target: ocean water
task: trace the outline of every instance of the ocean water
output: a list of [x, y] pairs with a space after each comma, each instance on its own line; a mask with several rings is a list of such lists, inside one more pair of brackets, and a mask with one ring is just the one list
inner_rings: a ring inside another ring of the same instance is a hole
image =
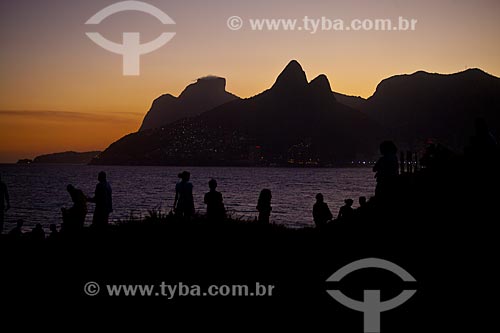
[[[272, 222], [295, 227], [313, 226], [312, 207], [317, 193], [322, 193], [334, 216], [343, 203], [344, 199], [353, 198], [356, 208], [359, 195], [369, 197], [374, 194], [375, 182], [374, 175], [370, 168], [248, 168], [226, 167], [153, 167], [58, 165], [0, 165], [1, 178], [8, 186], [12, 208], [6, 214], [5, 232], [11, 229], [19, 218], [24, 220], [26, 232], [37, 223], [41, 223], [47, 231], [51, 223], [61, 224], [61, 207], [71, 207], [71, 200], [66, 190], [66, 184], [72, 184], [88, 195], [93, 195], [99, 170], [106, 171], [113, 190], [114, 213], [110, 216], [112, 222], [127, 219], [132, 215], [137, 218], [146, 216], [149, 210], [160, 209], [165, 213], [170, 211], [173, 204], [178, 173], [184, 170], [190, 171], [194, 190], [195, 207], [198, 212], [204, 213], [206, 208], [203, 202], [204, 193], [208, 191], [208, 181], [212, 178], [217, 179], [226, 207], [234, 216], [252, 220], [257, 216], [256, 205], [260, 190], [268, 187], [273, 193], [272, 203], [273, 209], [271, 217]], [[87, 224], [91, 222], [94, 205], [89, 203], [89, 213], [87, 217]]]

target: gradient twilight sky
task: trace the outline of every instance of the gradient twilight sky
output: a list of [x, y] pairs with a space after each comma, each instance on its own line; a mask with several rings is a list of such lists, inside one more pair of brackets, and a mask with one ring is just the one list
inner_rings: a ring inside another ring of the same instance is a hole
[[[115, 14], [96, 27], [84, 25], [89, 18], [103, 8], [118, 1], [112, 0], [17, 0], [0, 2], [0, 162], [13, 162], [21, 158], [31, 158], [39, 154], [70, 150], [84, 151], [104, 148], [123, 135], [137, 130], [152, 101], [161, 94], [170, 93], [177, 96], [186, 86], [200, 77], [211, 74], [227, 78], [227, 90], [242, 97], [250, 97], [270, 87], [279, 73], [291, 59], [298, 59], [310, 79], [322, 73], [328, 76], [335, 91], [369, 98], [381, 80], [393, 75], [424, 70], [431, 72], [450, 73], [476, 67], [500, 77], [500, 0], [341, 0], [259, 0], [247, 1], [213, 0], [146, 0], [175, 19], [176, 25], [166, 27], [149, 14], [133, 12]], [[327, 17], [334, 19], [397, 18], [401, 16], [418, 19], [417, 30], [412, 32], [352, 31], [337, 32], [323, 31], [314, 34], [304, 31], [251, 31], [246, 20], [254, 18], [288, 18], [301, 20], [305, 15], [315, 18]], [[141, 75], [137, 77], [122, 76], [122, 57], [104, 50], [95, 44], [84, 33], [89, 31], [97, 31], [110, 40], [121, 42], [122, 32], [140, 32], [142, 42], [151, 41], [165, 31], [177, 32], [175, 38], [161, 49], [141, 57]], [[230, 31], [225, 22], [232, 15], [243, 17], [246, 25], [239, 31]]]

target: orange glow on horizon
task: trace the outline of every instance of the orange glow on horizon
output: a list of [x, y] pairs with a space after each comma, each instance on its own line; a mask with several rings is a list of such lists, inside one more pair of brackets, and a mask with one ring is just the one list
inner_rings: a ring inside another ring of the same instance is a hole
[[[215, 75], [227, 78], [227, 90], [243, 98], [253, 96], [271, 87], [278, 75], [291, 59], [300, 61], [310, 81], [319, 74], [326, 74], [334, 91], [349, 95], [370, 97], [381, 80], [397, 74], [409, 74], [420, 70], [442, 73], [452, 73], [475, 67], [500, 77], [500, 45], [498, 41], [500, 2], [494, 0], [460, 1], [449, 0], [437, 1], [430, 0], [414, 1], [389, 0], [383, 1], [357, 0], [331, 2], [320, 0], [257, 0], [251, 3], [217, 0], [208, 2], [199, 0], [177, 1], [147, 0], [167, 13], [177, 22], [172, 28], [177, 34], [173, 40], [159, 50], [141, 57], [141, 76], [125, 78], [122, 74], [122, 56], [105, 51], [87, 38], [85, 21], [106, 5], [116, 2], [111, 0], [62, 1], [27, 0], [0, 2], [0, 42], [2, 46], [0, 53], [0, 163], [59, 151], [104, 149], [115, 140], [138, 129], [153, 100], [166, 92], [178, 96], [187, 85], [206, 75]], [[394, 18], [400, 16], [418, 19], [417, 31], [408, 32], [332, 32], [252, 31], [247, 26], [240, 31], [230, 31], [226, 25], [227, 17], [239, 15], [245, 18], [280, 18], [323, 17], [350, 19], [357, 18]], [[164, 27], [145, 13], [122, 13], [109, 18], [95, 29], [111, 40], [119, 42], [124, 31], [141, 31], [141, 41], [146, 42], [158, 37]], [[40, 110], [67, 110], [81, 116], [56, 113], [33, 114]], [[23, 115], [9, 113], [4, 110], [33, 110]]]

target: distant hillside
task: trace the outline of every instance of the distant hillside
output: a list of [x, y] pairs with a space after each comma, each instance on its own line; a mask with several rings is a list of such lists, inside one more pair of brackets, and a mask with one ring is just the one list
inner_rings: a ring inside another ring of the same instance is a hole
[[374, 95], [370, 97], [362, 107], [363, 111], [381, 124], [387, 129], [390, 136], [401, 144], [411, 147], [429, 139], [433, 139], [456, 149], [463, 149], [467, 144], [469, 138], [473, 133], [474, 120], [479, 117], [485, 118], [492, 132], [498, 136], [500, 132], [500, 79], [477, 69], [470, 69], [462, 72], [447, 75], [431, 73], [420, 71], [410, 75], [399, 75], [383, 80], [378, 86]]
[[361, 111], [365, 109], [367, 100], [361, 97], [357, 96], [353, 96], [345, 95], [340, 93], [334, 92], [334, 95], [337, 101], [345, 105], [355, 109], [357, 110], [361, 110]]
[[341, 165], [358, 158], [375, 156], [377, 149], [377, 141], [382, 135], [381, 126], [361, 112], [337, 102], [326, 75], [321, 75], [309, 82], [304, 71], [298, 62], [292, 61], [285, 68], [271, 88], [251, 98], [245, 99], [234, 99], [198, 116], [181, 120], [160, 128], [131, 134], [114, 143], [92, 162], [97, 164], [204, 165], [244, 165], [267, 164], [292, 165]]
[[89, 164], [91, 160], [101, 153], [100, 151], [84, 152], [75, 152], [71, 151], [69, 152], [65, 152], [43, 155], [39, 156], [34, 159], [32, 163], [43, 164]]
[[[399, 75], [383, 80], [378, 86], [374, 95], [367, 99], [332, 92], [328, 78], [321, 74], [310, 82], [298, 61], [291, 61], [281, 73], [271, 88], [251, 98], [241, 99], [225, 91], [225, 79], [213, 77], [202, 79], [186, 88], [179, 98], [167, 94], [155, 101], [139, 132], [130, 134], [115, 142], [93, 160], [93, 164], [156, 165], [344, 165], [354, 160], [371, 159], [378, 157], [378, 144], [383, 139], [393, 139], [401, 150], [417, 150], [431, 139], [460, 151], [467, 145], [473, 133], [475, 118], [484, 118], [495, 136], [500, 136], [500, 79], [477, 69], [446, 75], [420, 71], [410, 75]], [[213, 100], [210, 96], [224, 97]]]
[[227, 102], [237, 99], [239, 98], [225, 90], [226, 82], [224, 78], [210, 76], [198, 79], [197, 82], [186, 87], [179, 97], [175, 97], [169, 94], [163, 95], [155, 100], [143, 121], [140, 131], [157, 128], [183, 118], [195, 116]]

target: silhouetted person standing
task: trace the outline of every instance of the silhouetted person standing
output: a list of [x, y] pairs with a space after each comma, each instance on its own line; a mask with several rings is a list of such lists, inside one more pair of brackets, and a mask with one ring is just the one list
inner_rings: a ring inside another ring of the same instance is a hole
[[113, 211], [112, 200], [112, 190], [110, 185], [107, 181], [106, 173], [103, 171], [99, 173], [98, 178], [99, 183], [96, 186], [95, 193], [93, 198], [89, 198], [88, 201], [95, 203], [95, 208], [94, 212], [92, 225], [95, 227], [100, 227], [107, 226], [109, 221], [109, 214]]
[[397, 148], [392, 141], [384, 141], [380, 146], [380, 150], [382, 157], [378, 160], [373, 169], [376, 173], [375, 177], [377, 182], [375, 193], [378, 198], [384, 198], [392, 195], [395, 189], [396, 181], [397, 181], [399, 165], [397, 155]]
[[353, 203], [353, 200], [351, 199], [347, 199], [344, 201], [345, 205], [340, 208], [337, 220], [342, 221], [347, 221], [352, 220], [352, 219], [354, 215], [354, 211], [352, 207]]
[[317, 227], [322, 227], [326, 225], [328, 221], [330, 221], [333, 217], [333, 216], [328, 206], [324, 201], [324, 196], [320, 193], [319, 192], [316, 196], [316, 202], [313, 207], [313, 215], [314, 221]]
[[76, 188], [72, 185], [68, 185], [67, 190], [71, 197], [73, 203], [72, 207], [68, 209], [62, 208], [63, 220], [63, 232], [77, 232], [83, 228], [88, 210], [87, 209], [87, 198], [81, 190]]
[[42, 225], [39, 223], [32, 229], [30, 236], [32, 241], [39, 242], [44, 241], [45, 239], [45, 232], [43, 229]]
[[217, 182], [215, 179], [211, 179], [208, 184], [209, 185], [210, 191], [205, 194], [204, 198], [204, 202], [207, 206], [207, 215], [208, 219], [215, 222], [219, 222], [225, 220], [225, 209], [222, 194], [216, 190], [217, 186]]
[[358, 202], [359, 200], [359, 206], [356, 210], [356, 213], [358, 217], [363, 218], [367, 215], [368, 206], [366, 197], [362, 196], [360, 196]]
[[257, 209], [259, 213], [258, 218], [258, 222], [262, 223], [263, 224], [269, 224], [270, 220], [270, 217], [272, 209], [271, 204], [272, 194], [270, 190], [268, 189], [263, 189], [260, 193], [258, 200], [258, 204], [256, 208]]
[[194, 213], [193, 185], [190, 181], [190, 172], [184, 171], [177, 176], [182, 180], [176, 184], [176, 193], [174, 201], [174, 210], [175, 214], [183, 218], [189, 219]]
[[10, 209], [10, 200], [6, 184], [3, 182], [0, 174], [0, 235], [3, 231], [4, 225], [5, 212]]

